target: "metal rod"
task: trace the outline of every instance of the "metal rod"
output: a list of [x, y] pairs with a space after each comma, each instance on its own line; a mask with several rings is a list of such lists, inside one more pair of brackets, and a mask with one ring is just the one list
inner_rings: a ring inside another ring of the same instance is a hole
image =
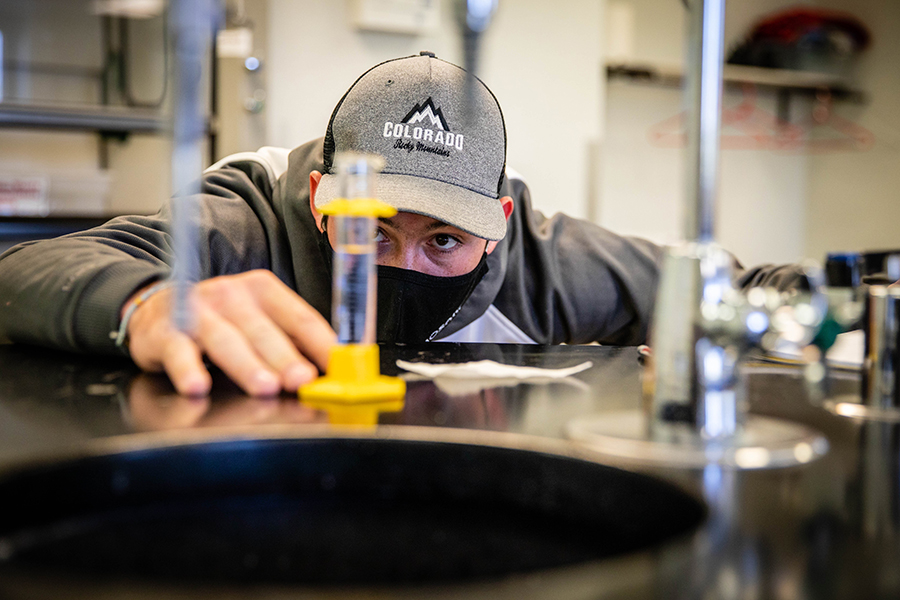
[[870, 408], [877, 410], [889, 410], [900, 409], [900, 387], [897, 382], [897, 374], [900, 369], [900, 289], [884, 286], [874, 285], [869, 288], [865, 319], [865, 332], [866, 354], [862, 372], [862, 392], [863, 402]]
[[209, 92], [209, 115], [207, 133], [207, 151], [210, 164], [214, 163], [220, 158], [218, 155], [218, 116], [219, 112], [218, 99], [219, 71], [217, 40], [217, 36], [212, 36], [210, 41], [211, 47], [210, 73]]
[[69, 106], [13, 103], [14, 102], [0, 102], [0, 126], [7, 126], [23, 128], [53, 129], [114, 132], [119, 133], [156, 133], [165, 129], [167, 122], [158, 111], [111, 106], [91, 105]]
[[694, 242], [679, 253], [670, 253], [664, 265], [655, 311], [653, 344], [656, 375], [656, 389], [652, 406], [654, 435], [665, 436], [669, 424], [688, 423], [705, 436], [718, 439], [732, 437], [740, 427], [741, 417], [735, 407], [734, 367], [724, 347], [707, 339], [701, 327], [701, 302], [716, 304], [730, 283], [730, 258], [714, 245], [714, 208], [716, 196], [721, 106], [725, 0], [692, 0], [690, 7], [690, 23], [685, 95], [689, 114], [688, 131], [689, 135], [685, 231], [687, 241]]
[[690, 27], [688, 58], [686, 78], [686, 97], [688, 101], [688, 181], [686, 203], [685, 239], [689, 241], [709, 242], [714, 240], [715, 201], [717, 192], [723, 73], [725, 0], [692, 0], [690, 7]]
[[467, 72], [466, 85], [466, 103], [464, 113], [465, 119], [469, 120], [476, 109], [475, 104], [475, 82], [479, 69], [480, 48], [482, 37], [487, 29], [497, 8], [498, 0], [457, 0], [457, 7], [463, 38], [464, 68]]
[[203, 168], [202, 141], [205, 130], [205, 120], [201, 106], [203, 97], [201, 86], [204, 62], [209, 50], [213, 27], [214, 6], [212, 0], [175, 0], [171, 14], [174, 49], [175, 95], [174, 99], [172, 169], [173, 207], [172, 233], [175, 258], [172, 278], [176, 281], [172, 318], [174, 325], [184, 331], [192, 329], [193, 317], [188, 300], [191, 287], [199, 278], [199, 254], [196, 225], [196, 217], [199, 210], [196, 196], [200, 191], [199, 179]]

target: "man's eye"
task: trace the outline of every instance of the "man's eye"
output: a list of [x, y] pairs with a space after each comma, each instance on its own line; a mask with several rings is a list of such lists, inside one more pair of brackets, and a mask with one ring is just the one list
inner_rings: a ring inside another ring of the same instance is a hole
[[375, 243], [383, 242], [386, 238], [386, 237], [380, 228], [375, 231], [375, 232], [373, 240]]
[[449, 250], [455, 247], [459, 244], [459, 240], [447, 234], [438, 234], [433, 238], [434, 244], [438, 248], [442, 250]]

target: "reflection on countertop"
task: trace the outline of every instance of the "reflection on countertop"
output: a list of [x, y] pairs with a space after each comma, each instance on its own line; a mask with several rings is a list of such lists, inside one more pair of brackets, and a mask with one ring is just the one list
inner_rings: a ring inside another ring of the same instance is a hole
[[[215, 369], [213, 393], [205, 398], [180, 397], [164, 375], [142, 373], [126, 358], [110, 357], [101, 359], [23, 346], [0, 345], [0, 410], [9, 413], [0, 436], [0, 459], [15, 448], [1, 441], [28, 429], [37, 446], [140, 432], [193, 428], [327, 424], [327, 414], [299, 403], [293, 394], [272, 398], [250, 398]], [[585, 385], [574, 385], [568, 380], [489, 387], [468, 394], [450, 394], [430, 381], [410, 380], [405, 405], [400, 412], [382, 412], [378, 422], [384, 425], [410, 425], [513, 432], [560, 438], [566, 420], [594, 409], [630, 406], [640, 389], [637, 352], [634, 348], [492, 345], [431, 344], [426, 347], [400, 346], [382, 348], [382, 371], [392, 375], [400, 374], [396, 360], [456, 363], [485, 358], [508, 364], [560, 368], [592, 360], [596, 367], [573, 377]], [[57, 435], [36, 435], [43, 430], [64, 432], [62, 439]]]
[[[382, 412], [374, 429], [329, 426], [327, 413], [300, 404], [295, 397], [248, 398], [218, 373], [210, 398], [180, 398], [163, 376], [141, 373], [125, 358], [96, 359], [26, 347], [0, 345], [0, 469], [74, 455], [88, 447], [95, 453], [119, 449], [243, 440], [320, 439], [425, 441], [535, 451], [540, 455], [565, 456], [596, 463], [608, 461], [564, 438], [565, 425], [574, 418], [641, 406], [640, 365], [636, 348], [458, 344], [382, 347], [382, 371], [396, 376], [395, 360], [455, 363], [485, 359], [511, 364], [562, 369], [590, 360], [594, 367], [574, 376], [582, 385], [560, 382], [488, 387], [469, 394], [451, 395], [430, 381], [410, 381], [402, 411]], [[811, 402], [797, 366], [756, 363], [748, 368], [747, 382], [751, 412], [801, 422], [825, 434], [832, 449], [823, 459], [795, 468], [737, 472], [711, 465], [701, 470], [678, 470], [619, 463], [614, 466], [659, 477], [706, 501], [710, 514], [705, 526], [677, 551], [645, 553], [627, 563], [594, 564], [467, 584], [429, 588], [428, 595], [450, 597], [496, 597], [503, 590], [522, 597], [591, 597], [872, 598], [900, 596], [896, 566], [900, 556], [900, 456], [897, 452], [900, 425], [842, 418]], [[851, 396], [860, 388], [857, 374], [835, 371], [831, 392]], [[391, 590], [389, 597], [414, 597], [425, 592], [419, 589]], [[9, 587], [10, 597], [25, 596], [22, 588]], [[609, 586], [609, 577], [620, 579], [621, 586]]]

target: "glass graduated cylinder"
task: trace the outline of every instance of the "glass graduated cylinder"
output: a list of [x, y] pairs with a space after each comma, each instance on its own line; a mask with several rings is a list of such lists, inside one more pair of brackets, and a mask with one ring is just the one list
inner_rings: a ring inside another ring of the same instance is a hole
[[335, 216], [336, 240], [334, 251], [333, 306], [332, 319], [340, 344], [370, 344], [375, 342], [376, 273], [375, 269], [376, 249], [374, 240], [375, 230], [375, 219], [371, 217], [345, 216]]

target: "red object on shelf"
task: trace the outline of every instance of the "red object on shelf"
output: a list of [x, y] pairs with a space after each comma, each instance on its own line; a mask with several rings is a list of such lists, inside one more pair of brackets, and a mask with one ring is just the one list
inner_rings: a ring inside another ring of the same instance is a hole
[[760, 21], [754, 28], [749, 36], [751, 40], [767, 39], [787, 44], [795, 43], [807, 35], [817, 30], [828, 29], [836, 29], [849, 35], [853, 40], [856, 46], [856, 50], [863, 50], [868, 46], [871, 40], [871, 35], [867, 27], [856, 17], [846, 12], [806, 8], [795, 8], [772, 15]]

